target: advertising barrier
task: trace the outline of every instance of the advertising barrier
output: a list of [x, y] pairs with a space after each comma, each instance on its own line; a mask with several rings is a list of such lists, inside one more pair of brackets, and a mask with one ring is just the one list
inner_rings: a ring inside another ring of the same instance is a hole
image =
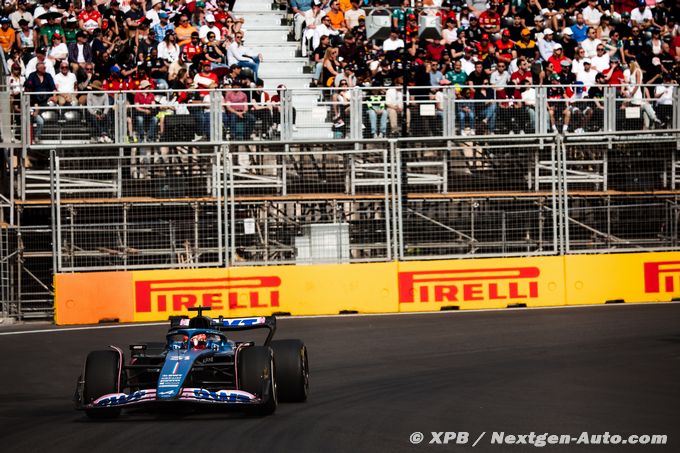
[[234, 317], [278, 314], [307, 315], [350, 313], [420, 312], [445, 310], [597, 304], [612, 302], [641, 302], [668, 301], [680, 297], [680, 252], [606, 255], [584, 255], [522, 258], [454, 260], [299, 266], [270, 266], [206, 269], [60, 274], [55, 275], [55, 323], [60, 324], [85, 324], [105, 321], [136, 322], [167, 320], [170, 315], [187, 314], [187, 308], [200, 305], [213, 307], [212, 316]]

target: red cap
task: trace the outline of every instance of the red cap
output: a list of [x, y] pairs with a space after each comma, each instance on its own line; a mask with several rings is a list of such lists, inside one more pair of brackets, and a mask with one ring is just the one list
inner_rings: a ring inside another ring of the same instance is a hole
[[486, 34], [482, 34], [481, 39], [482, 40], [489, 40], [489, 35], [485, 33]]
[[502, 31], [502, 35], [505, 36], [509, 37], [511, 34], [509, 29], [505, 29]]
[[409, 20], [413, 20], [417, 18], [416, 17], [414, 14], [410, 14], [408, 17]]

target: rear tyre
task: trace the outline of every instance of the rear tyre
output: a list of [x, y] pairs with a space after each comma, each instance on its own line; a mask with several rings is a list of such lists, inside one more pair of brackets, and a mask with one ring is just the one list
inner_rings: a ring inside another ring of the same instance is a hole
[[249, 406], [246, 411], [251, 415], [262, 416], [270, 415], [275, 412], [278, 403], [277, 396], [277, 389], [274, 374], [274, 362], [272, 350], [268, 347], [258, 346], [254, 346], [246, 348], [239, 353], [238, 360], [239, 389], [255, 395], [261, 398], [263, 402], [255, 407]]
[[271, 346], [274, 352], [275, 370], [275, 376], [279, 400], [283, 402], [303, 402], [307, 399], [309, 387], [309, 374], [307, 350], [303, 342], [297, 339], [289, 339], [272, 341]]
[[[83, 397], [83, 403], [88, 404], [100, 397], [107, 394], [118, 393], [120, 389], [119, 375], [120, 371], [120, 357], [118, 352], [111, 350], [105, 350], [101, 351], [93, 351], [88, 355], [85, 366]], [[85, 410], [87, 416], [94, 419], [115, 418], [120, 414], [121, 408], [94, 408]]]

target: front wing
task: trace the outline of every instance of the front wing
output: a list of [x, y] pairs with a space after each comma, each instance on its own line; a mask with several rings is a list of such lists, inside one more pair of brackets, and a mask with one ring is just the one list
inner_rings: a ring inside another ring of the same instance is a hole
[[200, 388], [184, 388], [178, 396], [172, 399], [159, 399], [161, 393], [154, 389], [139, 390], [130, 394], [120, 393], [115, 393], [104, 395], [94, 400], [91, 404], [83, 405], [81, 409], [90, 409], [135, 406], [146, 404], [171, 404], [174, 402], [183, 402], [224, 405], [256, 405], [262, 403], [261, 399], [250, 393], [239, 390], [226, 390], [211, 391]]

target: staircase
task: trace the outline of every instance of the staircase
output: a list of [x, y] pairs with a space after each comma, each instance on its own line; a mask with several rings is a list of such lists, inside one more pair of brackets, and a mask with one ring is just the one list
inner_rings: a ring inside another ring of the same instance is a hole
[[[330, 109], [330, 107], [318, 107], [321, 91], [307, 89], [311, 80], [311, 75], [304, 72], [309, 60], [300, 56], [300, 42], [287, 40], [292, 30], [286, 10], [280, 10], [278, 4], [272, 4], [272, 0], [237, 0], [233, 12], [234, 16], [244, 18], [245, 22], [243, 27], [246, 46], [263, 55], [263, 61], [260, 66], [259, 77], [264, 80], [265, 89], [272, 94], [281, 83], [293, 91], [293, 106], [296, 110], [296, 129], [293, 133], [293, 139], [328, 139], [333, 137], [332, 123], [327, 120], [319, 121], [320, 108]], [[330, 114], [325, 116], [330, 119]]]

